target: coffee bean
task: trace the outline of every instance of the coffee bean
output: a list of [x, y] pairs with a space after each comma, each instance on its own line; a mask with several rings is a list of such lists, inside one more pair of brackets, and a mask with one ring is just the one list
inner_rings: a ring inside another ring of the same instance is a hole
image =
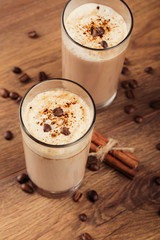
[[97, 10], [101, 9], [99, 8], [101, 7], [97, 6]]
[[61, 133], [65, 135], [66, 136], [70, 134], [69, 128], [65, 127], [63, 127], [61, 131]]
[[160, 177], [155, 177], [154, 180], [154, 182], [158, 185], [160, 185]]
[[91, 164], [98, 164], [98, 160], [97, 160], [96, 156], [88, 156], [86, 167], [88, 168]]
[[9, 96], [9, 91], [7, 89], [3, 88], [1, 88], [0, 91], [0, 96], [4, 98], [8, 98]]
[[35, 191], [34, 190], [32, 186], [28, 183], [27, 182], [22, 184], [21, 185], [21, 189], [25, 192], [31, 194]]
[[10, 140], [14, 137], [13, 136], [12, 132], [8, 130], [8, 132], [7, 130], [4, 134], [4, 137], [6, 140]]
[[96, 28], [97, 36], [98, 36], [102, 37], [105, 32], [105, 29], [102, 27], [98, 27]]
[[123, 67], [122, 72], [121, 73], [125, 75], [127, 75], [129, 73], [129, 69], [127, 67]]
[[108, 43], [104, 40], [100, 42], [101, 46], [105, 49], [108, 47]]
[[159, 142], [156, 146], [157, 150], [160, 150], [160, 144]]
[[84, 194], [80, 192], [76, 192], [73, 196], [73, 200], [76, 202], [81, 202], [84, 198]]
[[92, 202], [94, 202], [98, 200], [98, 195], [96, 191], [94, 190], [90, 190], [92, 191], [88, 191], [87, 194], [88, 199]]
[[97, 35], [96, 29], [92, 27], [91, 30], [91, 35], [94, 37], [98, 36]]
[[97, 171], [101, 168], [100, 167], [97, 163], [92, 163], [94, 164], [90, 164], [88, 167], [89, 170], [93, 171]]
[[45, 132], [49, 132], [51, 130], [51, 126], [50, 125], [45, 123], [43, 126], [43, 131]]
[[153, 72], [153, 68], [152, 67], [148, 67], [144, 69], [145, 72], [149, 74], [152, 74]]
[[124, 65], [129, 65], [130, 63], [128, 59], [129, 58], [125, 58], [124, 63]]
[[83, 213], [79, 215], [79, 219], [83, 222], [87, 221], [87, 215]]
[[36, 31], [35, 30], [33, 31], [28, 32], [28, 37], [31, 38], [38, 38], [39, 37]]
[[128, 99], [134, 99], [135, 97], [134, 91], [132, 90], [129, 90], [125, 91], [125, 94]]
[[122, 81], [121, 83], [121, 87], [125, 89], [128, 89], [129, 87], [129, 81]]
[[154, 100], [150, 102], [150, 107], [156, 110], [159, 110], [160, 108], [160, 99], [158, 100]]
[[141, 123], [143, 121], [143, 117], [141, 116], [136, 116], [134, 119], [135, 122], [137, 123]]
[[62, 108], [60, 107], [58, 107], [54, 109], [53, 112], [54, 116], [61, 117], [64, 113]]
[[12, 70], [13, 73], [19, 74], [23, 71], [18, 67], [14, 67]]
[[9, 97], [13, 100], [17, 100], [19, 96], [19, 94], [15, 92], [10, 92]]
[[16, 101], [17, 104], [21, 104], [20, 103], [22, 99], [22, 98], [23, 97], [19, 96]]
[[29, 180], [29, 176], [27, 174], [23, 173], [18, 176], [17, 177], [17, 182], [21, 184], [24, 183], [25, 183]]
[[134, 105], [130, 104], [132, 105], [128, 105], [124, 107], [124, 111], [129, 114], [130, 114], [135, 111], [135, 109]]
[[134, 79], [133, 79], [129, 81], [129, 85], [132, 89], [136, 89], [138, 86], [138, 82]]
[[94, 240], [91, 236], [90, 234], [86, 233], [85, 233], [81, 235], [80, 238], [82, 240]]
[[39, 72], [38, 75], [38, 81], [40, 81], [40, 82], [48, 79], [47, 74], [46, 76], [45, 72], [41, 71], [43, 72]]
[[30, 79], [30, 77], [25, 73], [23, 73], [23, 74], [19, 76], [19, 81], [23, 83], [25, 83], [29, 81]]

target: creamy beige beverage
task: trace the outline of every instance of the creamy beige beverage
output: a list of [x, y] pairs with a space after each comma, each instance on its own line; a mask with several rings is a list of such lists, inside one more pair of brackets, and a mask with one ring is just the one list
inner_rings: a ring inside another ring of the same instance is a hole
[[[23, 130], [22, 132], [27, 172], [28, 172], [30, 178], [36, 186], [51, 193], [62, 193], [71, 190], [75, 190], [80, 184], [84, 175], [86, 162], [89, 150], [91, 135], [92, 131], [88, 132], [90, 130], [93, 123], [93, 108], [90, 108], [88, 104], [78, 95], [62, 88], [56, 88], [53, 90], [49, 90], [40, 92], [33, 97], [32, 91], [30, 94], [29, 100], [22, 104], [23, 123], [26, 129], [27, 135]], [[42, 83], [39, 85], [48, 84], [46, 83]]]
[[[78, 1], [74, 0], [69, 2], [64, 11], [62, 17], [62, 71], [63, 77], [71, 79], [83, 85], [91, 94], [96, 104], [97, 108], [102, 107], [111, 103], [116, 95], [119, 76], [123, 65], [126, 49], [128, 45], [128, 40], [124, 42], [123, 41], [127, 36], [132, 23], [128, 23], [118, 11], [111, 7], [108, 1], [100, 1], [107, 5], [92, 3], [89, 1], [82, 1], [90, 3], [82, 4], [78, 3]], [[118, 5], [120, 1], [111, 1], [113, 5], [114, 2]]]

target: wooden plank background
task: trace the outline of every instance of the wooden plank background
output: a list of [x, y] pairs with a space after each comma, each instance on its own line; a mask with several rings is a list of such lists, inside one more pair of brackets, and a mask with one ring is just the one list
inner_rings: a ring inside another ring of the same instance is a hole
[[[85, 232], [90, 233], [95, 240], [160, 240], [160, 217], [157, 213], [160, 209], [160, 187], [154, 183], [153, 178], [160, 175], [160, 153], [154, 146], [160, 142], [160, 111], [149, 108], [149, 101], [160, 98], [160, 73], [159, 34], [160, 30], [159, 23], [159, 16], [160, 2], [156, 0], [126, 0], [134, 15], [134, 28], [127, 55], [130, 62], [129, 68], [131, 73], [127, 76], [120, 75], [120, 81], [135, 78], [140, 85], [136, 90], [136, 99], [132, 100], [126, 99], [123, 88], [119, 87], [117, 96], [113, 104], [104, 111], [97, 114], [96, 129], [106, 136], [118, 139], [123, 146], [136, 147], [136, 155], [141, 159], [138, 176], [132, 181], [106, 165], [102, 165], [98, 173], [87, 170], [80, 190], [85, 193], [90, 189], [96, 190], [100, 198], [94, 205], [85, 198], [81, 203], [74, 203], [70, 196], [59, 199], [48, 199], [37, 194], [29, 195], [21, 191], [19, 186], [15, 179], [18, 174], [25, 171], [25, 165], [18, 116], [18, 106], [13, 100], [0, 98], [0, 200], [0, 240], [19, 240], [23, 239], [32, 240], [36, 239], [43, 240], [64, 240], [79, 239], [79, 235]], [[45, 0], [6, 0], [0, 2], [0, 54], [0, 88], [4, 87], [11, 91], [16, 91], [22, 95], [34, 84], [37, 83], [37, 75], [39, 71], [44, 71], [51, 77], [61, 77], [61, 40], [60, 19], [61, 13], [66, 1], [62, 0], [57, 1]], [[125, 114], [123, 108], [127, 103], [133, 103], [136, 107], [136, 113], [144, 117], [143, 123], [137, 125], [133, 120], [135, 113], [130, 115]], [[13, 74], [11, 70], [13, 66], [18, 66], [31, 77], [31, 81], [25, 85], [19, 82], [17, 76]], [[8, 142], [4, 138], [4, 132], [9, 129], [14, 133], [14, 139]], [[41, 37], [35, 39], [27, 38], [27, 31], [36, 30]], [[88, 222], [79, 222], [78, 215], [83, 212], [87, 214]], [[143, 69], [151, 65], [154, 70], [154, 74], [146, 74]]]

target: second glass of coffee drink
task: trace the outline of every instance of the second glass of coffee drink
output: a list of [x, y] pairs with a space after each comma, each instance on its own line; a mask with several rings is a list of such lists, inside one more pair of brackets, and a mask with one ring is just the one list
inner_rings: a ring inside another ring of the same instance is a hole
[[104, 107], [109, 105], [115, 98], [117, 91], [119, 76], [122, 70], [126, 52], [133, 26], [133, 19], [131, 11], [125, 2], [121, 0], [98, 0], [97, 2], [92, 0], [70, 0], [65, 7], [62, 14], [62, 76], [77, 82], [86, 88], [92, 96], [95, 102], [97, 109], [101, 109]]
[[41, 82], [32, 87], [24, 96], [21, 102], [19, 114], [25, 157], [27, 172], [32, 182], [36, 185], [39, 192], [46, 196], [61, 196], [71, 192], [74, 192], [80, 185], [84, 176], [87, 158], [88, 156], [92, 132], [95, 120], [95, 105], [90, 95], [83, 87], [76, 83], [65, 79], [52, 79]]

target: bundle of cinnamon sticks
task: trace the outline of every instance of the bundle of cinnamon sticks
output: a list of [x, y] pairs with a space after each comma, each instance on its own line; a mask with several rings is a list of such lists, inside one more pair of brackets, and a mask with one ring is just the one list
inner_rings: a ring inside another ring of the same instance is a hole
[[[132, 179], [135, 177], [138, 172], [138, 169], [139, 159], [129, 152], [125, 151], [117, 150], [110, 150], [105, 156], [103, 160], [103, 162], [104, 162], [112, 167], [122, 173], [128, 177]], [[108, 143], [108, 139], [101, 134], [95, 130], [93, 132], [90, 148], [91, 152], [95, 152], [97, 151], [99, 146], [104, 146]]]

